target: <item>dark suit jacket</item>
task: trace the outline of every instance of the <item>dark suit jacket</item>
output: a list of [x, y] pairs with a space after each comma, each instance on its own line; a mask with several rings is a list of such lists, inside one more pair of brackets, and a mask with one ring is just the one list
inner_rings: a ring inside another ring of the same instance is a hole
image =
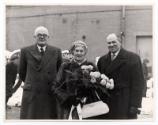
[[19, 74], [20, 78], [25, 82], [23, 90], [24, 89], [22, 101], [21, 114], [21, 119], [47, 119], [56, 118], [56, 104], [55, 99], [50, 93], [51, 87], [51, 83], [55, 80], [57, 72], [61, 64], [62, 59], [61, 58], [61, 53], [60, 49], [48, 45], [45, 52], [43, 56], [42, 57], [36, 45], [34, 45], [21, 49], [21, 54], [20, 63]]
[[107, 114], [107, 118], [121, 119], [125, 119], [128, 118], [129, 108], [132, 106], [137, 107], [141, 107], [142, 93], [143, 88], [144, 84], [144, 79], [142, 69], [141, 61], [138, 55], [135, 54], [131, 52], [121, 49], [118, 55], [115, 59], [116, 60], [111, 61], [111, 58], [110, 53], [101, 57], [99, 60], [97, 65], [100, 72], [103, 73], [109, 77], [114, 79], [115, 88], [114, 89], [109, 91], [111, 96], [109, 100], [109, 105], [110, 111], [108, 115]]

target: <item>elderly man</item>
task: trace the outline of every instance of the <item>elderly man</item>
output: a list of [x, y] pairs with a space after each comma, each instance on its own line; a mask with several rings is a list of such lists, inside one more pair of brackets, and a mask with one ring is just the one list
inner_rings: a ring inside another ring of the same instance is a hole
[[54, 95], [51, 94], [51, 88], [52, 84], [56, 77], [56, 75], [60, 66], [62, 62], [61, 51], [59, 48], [54, 47], [47, 44], [49, 36], [48, 29], [42, 26], [40, 26], [35, 29], [34, 36], [37, 44], [21, 49], [20, 67], [19, 72], [20, 79], [21, 78], [24, 82], [22, 104], [20, 116], [21, 119], [56, 119], [56, 101]]
[[101, 57], [98, 62], [97, 65], [100, 72], [103, 73], [109, 77], [114, 79], [115, 87], [114, 89], [109, 91], [110, 95], [109, 102], [109, 107], [110, 111], [109, 112], [105, 118], [108, 119], [136, 119], [139, 112], [138, 108], [141, 107], [142, 93], [144, 84], [144, 80], [141, 62], [140, 57], [134, 53], [126, 50], [121, 47], [121, 44], [116, 35], [117, 34], [112, 33], [107, 36], [107, 44], [109, 51], [109, 53]]

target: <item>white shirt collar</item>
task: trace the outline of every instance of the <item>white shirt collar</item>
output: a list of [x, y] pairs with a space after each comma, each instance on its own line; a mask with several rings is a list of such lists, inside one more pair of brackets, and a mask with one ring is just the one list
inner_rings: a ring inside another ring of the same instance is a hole
[[117, 52], [113, 53], [110, 54], [113, 55], [114, 53], [115, 57], [119, 54], [120, 50], [120, 48]]
[[40, 53], [41, 51], [41, 47], [42, 49], [43, 47], [44, 53], [46, 49], [46, 45], [42, 47], [40, 46], [37, 44], [37, 46]]

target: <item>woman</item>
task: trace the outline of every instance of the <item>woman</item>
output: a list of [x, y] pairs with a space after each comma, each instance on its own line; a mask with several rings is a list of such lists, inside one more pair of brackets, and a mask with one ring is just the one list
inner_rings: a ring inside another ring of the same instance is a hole
[[[97, 70], [94, 64], [88, 61], [87, 61], [86, 57], [87, 51], [87, 44], [81, 41], [75, 41], [72, 46], [70, 50], [72, 52], [73, 58], [70, 62], [63, 63], [61, 67], [57, 76], [57, 81], [56, 86], [54, 90], [54, 92], [56, 95], [57, 99], [59, 103], [58, 108], [58, 119], [80, 119], [79, 112], [79, 107], [82, 107], [83, 104], [85, 104], [97, 101], [98, 99], [98, 97], [95, 92], [100, 93], [93, 89], [89, 86], [89, 80], [87, 79], [88, 75], [86, 76], [90, 71], [95, 71]], [[86, 66], [90, 67], [89, 70], [84, 70], [84, 66], [85, 68]], [[106, 100], [106, 97], [103, 98]]]

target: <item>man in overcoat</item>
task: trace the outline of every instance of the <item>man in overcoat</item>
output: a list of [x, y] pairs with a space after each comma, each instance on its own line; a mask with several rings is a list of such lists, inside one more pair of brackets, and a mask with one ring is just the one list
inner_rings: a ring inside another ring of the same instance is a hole
[[56, 101], [54, 96], [51, 92], [51, 88], [52, 84], [56, 77], [56, 75], [60, 66], [62, 62], [61, 51], [59, 48], [54, 47], [47, 44], [49, 36], [48, 29], [42, 26], [38, 26], [35, 30], [34, 36], [36, 41], [36, 44], [21, 49], [21, 53], [20, 64], [19, 74], [20, 78], [24, 81], [23, 93], [22, 100], [20, 119], [55, 119], [57, 118], [56, 105]]
[[107, 119], [136, 119], [139, 112], [139, 108], [141, 107], [142, 95], [143, 88], [144, 84], [144, 80], [141, 62], [140, 57], [136, 54], [132, 52], [130, 52], [126, 50], [121, 47], [121, 44], [116, 35], [117, 34], [112, 33], [107, 36], [107, 44], [109, 51], [109, 53], [101, 57], [98, 61], [97, 65], [100, 72], [103, 73], [109, 77], [114, 79], [114, 84], [115, 86], [113, 90], [109, 90], [110, 96], [108, 104], [110, 109], [109, 113], [104, 117]]

